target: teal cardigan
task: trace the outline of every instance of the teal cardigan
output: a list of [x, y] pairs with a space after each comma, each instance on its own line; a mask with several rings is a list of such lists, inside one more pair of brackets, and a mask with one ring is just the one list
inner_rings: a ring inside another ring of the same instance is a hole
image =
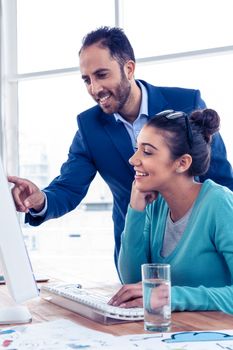
[[206, 180], [203, 184], [200, 192], [196, 200], [190, 217], [184, 232], [174, 251], [168, 257], [162, 257], [160, 253], [162, 248], [168, 207], [163, 197], [159, 195], [158, 199], [147, 207], [143, 212], [137, 211], [129, 207], [127, 213], [125, 229], [122, 235], [122, 244], [119, 259], [119, 271], [123, 283], [135, 283], [141, 280], [141, 264], [151, 262], [171, 264], [172, 304], [172, 310], [219, 310], [233, 314], [233, 193], [228, 188], [218, 185], [210, 180]]

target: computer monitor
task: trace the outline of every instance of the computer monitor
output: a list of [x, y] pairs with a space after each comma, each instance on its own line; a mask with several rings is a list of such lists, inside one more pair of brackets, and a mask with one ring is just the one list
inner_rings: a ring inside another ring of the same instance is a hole
[[31, 316], [26, 306], [20, 304], [39, 295], [38, 290], [34, 277], [31, 265], [23, 237], [20, 225], [18, 219], [15, 207], [7, 179], [0, 158], [0, 265], [10, 294], [14, 305], [8, 308], [0, 308], [0, 324], [9, 324], [31, 322]]

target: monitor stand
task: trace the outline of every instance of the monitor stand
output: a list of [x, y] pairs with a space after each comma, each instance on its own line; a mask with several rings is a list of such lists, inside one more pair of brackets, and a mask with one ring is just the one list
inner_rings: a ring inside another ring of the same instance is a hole
[[26, 306], [16, 305], [15, 306], [0, 308], [0, 324], [15, 324], [28, 323], [32, 321], [32, 317], [27, 307]]

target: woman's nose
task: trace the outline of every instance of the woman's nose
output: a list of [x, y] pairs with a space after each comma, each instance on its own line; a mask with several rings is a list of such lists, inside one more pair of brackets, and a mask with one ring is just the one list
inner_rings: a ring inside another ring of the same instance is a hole
[[141, 161], [138, 155], [138, 151], [136, 151], [133, 156], [129, 159], [129, 163], [133, 166], [137, 166], [141, 164]]

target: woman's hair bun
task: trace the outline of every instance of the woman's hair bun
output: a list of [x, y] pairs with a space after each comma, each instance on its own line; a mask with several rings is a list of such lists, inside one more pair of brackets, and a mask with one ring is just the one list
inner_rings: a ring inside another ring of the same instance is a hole
[[212, 135], [218, 131], [219, 131], [220, 122], [220, 118], [218, 114], [215, 110], [206, 108], [206, 109], [201, 110], [197, 110], [191, 113], [190, 118], [190, 122], [196, 125], [200, 128], [203, 135], [206, 141], [206, 142], [210, 142], [211, 138]]

